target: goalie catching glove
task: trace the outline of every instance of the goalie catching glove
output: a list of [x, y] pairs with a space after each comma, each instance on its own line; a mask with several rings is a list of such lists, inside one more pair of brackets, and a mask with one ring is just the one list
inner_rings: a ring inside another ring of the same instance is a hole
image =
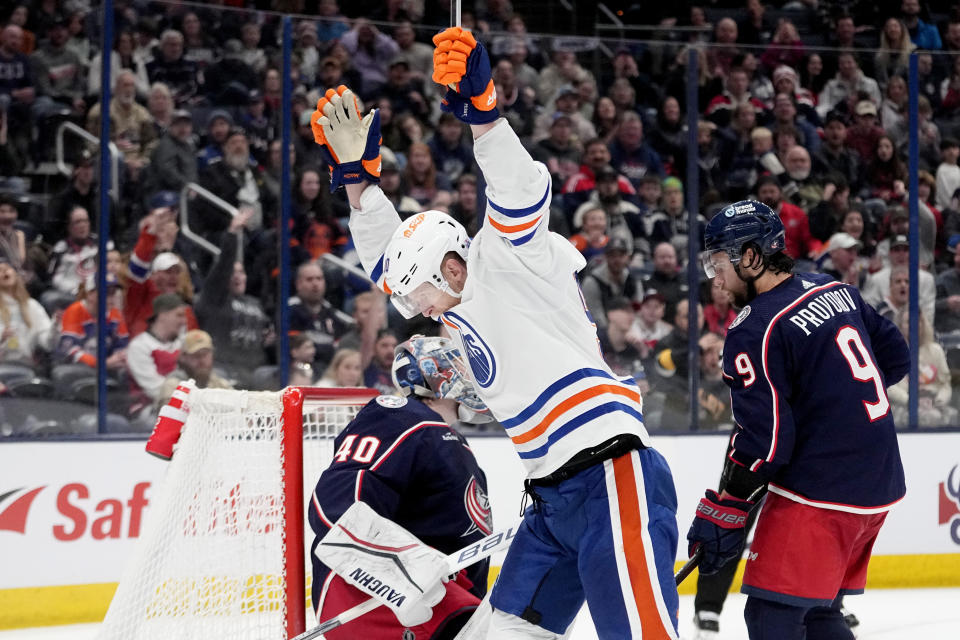
[[365, 180], [375, 183], [380, 182], [381, 162], [380, 147], [382, 143], [379, 110], [372, 110], [365, 116], [361, 116], [357, 100], [352, 91], [342, 85], [335, 90], [329, 88], [324, 97], [319, 99], [310, 121], [315, 140], [321, 147], [323, 156], [331, 169], [330, 189], [332, 194], [340, 185], [360, 183]]
[[408, 628], [425, 623], [432, 617], [432, 608], [442, 600], [446, 592], [444, 584], [449, 572], [445, 555], [425, 544], [397, 524], [379, 515], [364, 502], [355, 502], [337, 521], [316, 547], [315, 554], [328, 567], [357, 589], [375, 598], [391, 609], [401, 624]]
[[489, 57], [482, 43], [478, 42], [470, 32], [459, 27], [451, 27], [432, 37], [435, 45], [433, 80], [449, 88], [441, 103], [441, 110], [452, 113], [460, 120], [469, 124], [485, 124], [495, 121], [499, 116], [496, 91], [492, 78]]

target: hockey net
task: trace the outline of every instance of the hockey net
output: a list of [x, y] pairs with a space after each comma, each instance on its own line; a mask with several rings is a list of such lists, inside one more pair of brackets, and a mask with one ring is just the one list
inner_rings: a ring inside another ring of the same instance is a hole
[[190, 392], [188, 419], [163, 481], [153, 495], [144, 531], [127, 565], [98, 636], [101, 640], [217, 638], [236, 640], [284, 640], [304, 631], [310, 575], [309, 548], [313, 537], [305, 518], [306, 503], [320, 474], [333, 457], [333, 439], [376, 392], [369, 389], [289, 388], [279, 393], [204, 389]]

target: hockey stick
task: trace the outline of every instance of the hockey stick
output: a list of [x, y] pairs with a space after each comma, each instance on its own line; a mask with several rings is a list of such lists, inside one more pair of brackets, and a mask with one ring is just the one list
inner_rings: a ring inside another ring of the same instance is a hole
[[[694, 553], [675, 575], [675, 582], [678, 587], [700, 563], [702, 559], [703, 551], [702, 543]], [[767, 485], [764, 484], [753, 491], [746, 501], [750, 502], [754, 502], [754, 506], [750, 509], [750, 515], [760, 508], [761, 500], [767, 491]]]
[[[445, 557], [449, 574], [454, 574], [467, 567], [497, 552], [508, 548], [516, 534], [522, 521], [518, 521], [508, 528], [491, 534]], [[293, 638], [292, 640], [312, 640], [381, 606], [382, 602], [373, 597], [335, 616], [322, 622], [317, 626]]]

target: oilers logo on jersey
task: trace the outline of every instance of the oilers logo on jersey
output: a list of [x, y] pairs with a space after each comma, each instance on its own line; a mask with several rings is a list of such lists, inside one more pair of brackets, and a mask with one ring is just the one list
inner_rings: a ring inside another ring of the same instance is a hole
[[462, 338], [465, 352], [474, 380], [481, 388], [488, 388], [493, 382], [497, 372], [496, 365], [496, 360], [489, 346], [471, 325], [456, 313], [446, 312], [443, 317], [457, 328]]
[[485, 535], [489, 535], [493, 531], [491, 511], [488, 497], [480, 483], [478, 483], [476, 477], [471, 477], [464, 492], [464, 501], [465, 509], [472, 522], [468, 529], [460, 537], [465, 537], [479, 530]]

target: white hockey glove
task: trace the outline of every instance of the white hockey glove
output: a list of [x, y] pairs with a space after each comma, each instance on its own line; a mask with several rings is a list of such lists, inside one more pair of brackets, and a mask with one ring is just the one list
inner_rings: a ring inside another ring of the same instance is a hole
[[422, 624], [432, 618], [432, 607], [441, 601], [446, 592], [444, 584], [449, 573], [445, 555], [423, 543], [400, 526], [382, 517], [363, 502], [355, 502], [341, 517], [321, 540], [315, 551], [317, 557], [350, 584], [380, 601], [392, 610], [401, 624], [408, 628]]
[[316, 143], [320, 145], [324, 157], [331, 169], [331, 194], [342, 184], [356, 184], [365, 180], [379, 184], [381, 168], [380, 146], [382, 142], [378, 110], [371, 110], [365, 117], [360, 114], [356, 96], [342, 84], [337, 90], [328, 89], [325, 95], [318, 100], [317, 108], [311, 116], [311, 126]]

